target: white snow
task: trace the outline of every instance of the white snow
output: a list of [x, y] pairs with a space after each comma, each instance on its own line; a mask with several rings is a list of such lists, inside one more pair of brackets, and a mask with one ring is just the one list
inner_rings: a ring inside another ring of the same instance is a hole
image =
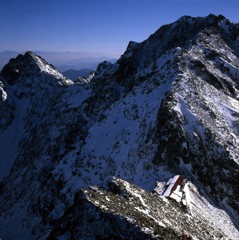
[[62, 73], [61, 73], [46, 62], [42, 62], [44, 61], [39, 57], [36, 55], [32, 53], [33, 54], [31, 54], [34, 59], [41, 70], [41, 71], [49, 74], [54, 76], [56, 78], [60, 80], [60, 84], [62, 83], [70, 85], [71, 84], [73, 84], [73, 80], [72, 82], [71, 80], [64, 77]]
[[[23, 239], [34, 240], [35, 238], [29, 231], [27, 222], [23, 223], [25, 222], [23, 220], [26, 215], [27, 211], [26, 209], [15, 205], [13, 209], [13, 212], [11, 216], [10, 215], [6, 216], [0, 215], [0, 228], [1, 230], [0, 235], [0, 239], [5, 240], [5, 239], [10, 240]], [[35, 218], [31, 219], [31, 224], [33, 224], [33, 226], [35, 222]], [[18, 223], [20, 222], [21, 224]]]
[[[66, 183], [61, 192], [66, 193], [69, 203], [72, 199], [74, 191], [93, 182], [100, 184], [110, 175], [116, 175], [131, 181], [148, 190], [153, 188], [153, 184], [159, 177], [166, 178], [170, 173], [162, 167], [153, 166], [152, 160], [157, 150], [157, 142], [154, 138], [159, 108], [168, 91], [176, 92], [175, 104], [174, 109], [183, 123], [182, 126], [187, 136], [198, 139], [205, 140], [205, 126], [211, 129], [214, 134], [220, 139], [219, 143], [224, 146], [228, 141], [233, 142], [232, 146], [228, 145], [228, 150], [237, 163], [239, 163], [239, 153], [237, 149], [233, 149], [239, 142], [239, 132], [237, 126], [238, 119], [235, 115], [239, 114], [239, 101], [227, 95], [222, 91], [204, 81], [203, 76], [197, 76], [188, 68], [181, 74], [177, 75], [176, 70], [172, 68], [172, 63], [175, 59], [175, 50], [179, 55], [186, 51], [185, 61], [188, 65], [191, 59], [205, 62], [206, 70], [220, 79], [233, 83], [229, 76], [215, 66], [221, 63], [226, 66], [234, 77], [238, 77], [238, 64], [236, 56], [231, 53], [229, 47], [222, 44], [223, 40], [214, 36], [206, 37], [201, 32], [197, 38], [204, 37], [204, 44], [198, 41], [198, 45], [189, 50], [177, 48], [164, 54], [147, 68], [143, 68], [138, 71], [137, 78], [152, 73], [152, 67], [156, 67], [156, 74], [134, 87], [132, 91], [115, 102], [102, 112], [105, 117], [97, 122], [91, 119], [86, 123], [90, 126], [85, 140], [86, 144], [80, 148], [76, 142], [74, 146], [77, 150], [69, 152], [54, 169], [51, 173], [55, 175], [63, 174]], [[0, 180], [9, 173], [11, 167], [17, 155], [17, 149], [21, 138], [24, 134], [24, 117], [28, 104], [28, 100], [18, 100], [13, 123], [5, 131], [0, 133]], [[238, 232], [233, 225], [228, 215], [222, 210], [216, 208], [208, 199], [201, 197], [196, 188], [190, 184], [186, 184], [184, 191], [186, 197], [185, 201], [192, 215], [200, 215], [209, 219], [212, 224], [226, 232], [233, 239], [239, 239]], [[77, 110], [92, 93], [90, 88], [75, 85], [56, 70], [37, 56], [34, 57], [44, 76], [52, 75], [61, 83], [79, 89], [71, 91], [64, 95], [63, 100], [66, 105]], [[212, 49], [224, 56], [214, 61], [204, 59], [204, 55]], [[147, 205], [140, 193], [133, 193], [146, 209], [137, 209], [147, 215]], [[56, 139], [60, 132], [57, 125], [51, 128], [51, 138]], [[180, 166], [190, 173], [192, 169], [192, 164], [184, 164], [181, 159]], [[175, 179], [171, 179], [169, 189], [163, 194], [167, 197], [170, 193]], [[80, 175], [73, 176], [72, 171], [73, 167], [78, 168]], [[177, 187], [174, 198], [178, 201], [181, 194]], [[210, 116], [209, 111], [199, 111], [204, 107], [209, 107], [214, 118]], [[114, 72], [119, 65], [115, 64], [112, 68], [106, 70]], [[3, 100], [8, 97], [5, 91], [1, 88]], [[76, 153], [80, 153], [80, 167], [75, 165], [79, 157]], [[182, 147], [187, 149], [187, 142], [182, 142]], [[222, 22], [221, 27], [227, 31], [227, 26]], [[25, 83], [30, 85], [32, 79], [28, 78]], [[42, 163], [40, 160], [36, 167], [40, 169]], [[133, 53], [129, 51], [125, 58], [129, 57]], [[228, 174], [228, 170], [224, 169], [222, 171]], [[20, 182], [20, 175], [16, 182]], [[238, 89], [235, 93], [239, 96]], [[46, 83], [44, 87], [49, 88]], [[194, 84], [193, 89], [190, 84]], [[204, 95], [204, 91], [208, 93]]]
[[29, 103], [28, 99], [24, 99], [20, 100], [15, 97], [14, 96], [13, 100], [15, 104], [16, 108], [14, 119], [12, 123], [5, 131], [1, 132], [0, 133], [0, 179], [1, 181], [3, 177], [7, 176], [14, 162], [17, 155], [18, 144], [22, 137], [24, 132], [24, 116], [26, 112]]
[[174, 176], [171, 180], [170, 178], [170, 181], [166, 184], [169, 185], [166, 190], [163, 194], [164, 197], [169, 197], [171, 193], [173, 187], [176, 182], [180, 176], [178, 175]]
[[230, 217], [225, 211], [214, 206], [212, 202], [211, 204], [208, 199], [206, 199], [199, 194], [198, 191], [195, 186], [190, 183], [186, 183], [183, 190], [185, 194], [186, 204], [189, 209], [192, 216], [197, 215], [199, 215], [208, 220], [213, 225], [221, 231], [226, 233], [230, 238], [234, 240], [238, 240], [239, 238], [239, 233], [238, 231], [233, 224]]
[[[106, 117], [102, 121], [95, 124], [90, 128], [86, 142], [91, 143], [87, 145], [87, 147], [82, 149], [82, 154], [87, 155], [91, 155], [90, 159], [94, 159], [93, 161], [96, 166], [100, 165], [102, 170], [105, 169], [105, 174], [120, 176], [127, 179], [131, 178], [132, 175], [137, 183], [137, 184], [146, 186], [148, 179], [144, 175], [143, 169], [147, 167], [148, 161], [154, 153], [157, 146], [152, 144], [150, 139], [148, 145], [144, 144], [139, 148], [143, 136], [147, 136], [147, 132], [155, 126], [157, 118], [157, 113], [165, 91], [171, 87], [170, 83], [168, 82], [155, 88], [149, 93], [142, 91], [143, 88], [147, 89], [154, 80], [146, 82], [145, 86], [141, 86], [135, 89], [134, 92], [128, 95], [123, 99], [112, 104], [110, 108], [104, 112]], [[152, 172], [150, 173], [147, 171], [149, 177], [157, 179], [160, 172]], [[109, 165], [113, 167], [114, 172], [108, 173]], [[151, 180], [149, 184], [153, 184]], [[141, 181], [142, 178], [144, 182]]]
[[[2, 101], [5, 101], [7, 98], [7, 94], [1, 86], [0, 87], [0, 92], [2, 95], [1, 94]], [[0, 81], [0, 83], [1, 83], [1, 82]]]
[[170, 196], [170, 198], [171, 198], [175, 199], [178, 203], [179, 202], [182, 200], [183, 195], [179, 185], [178, 185], [176, 189], [174, 190]]

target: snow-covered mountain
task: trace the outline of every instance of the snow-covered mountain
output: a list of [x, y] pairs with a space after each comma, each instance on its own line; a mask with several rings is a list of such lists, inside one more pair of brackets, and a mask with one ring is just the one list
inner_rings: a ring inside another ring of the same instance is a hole
[[[61, 239], [103, 239], [116, 237], [128, 239], [127, 235], [121, 235], [127, 228], [132, 239], [155, 239], [239, 239], [239, 162], [237, 145], [239, 141], [239, 25], [231, 22], [222, 16], [210, 15], [204, 18], [194, 18], [186, 16], [171, 24], [163, 26], [142, 43], [130, 42], [126, 51], [116, 63], [104, 62], [98, 66], [94, 76], [87, 80], [73, 83], [40, 57], [30, 52], [11, 60], [2, 70], [0, 81], [0, 178], [0, 238], [5, 239], [50, 239], [64, 237]], [[188, 180], [187, 191], [190, 213], [184, 211], [182, 206], [173, 200], [151, 195], [156, 181], [166, 181], [174, 174], [181, 174]], [[109, 176], [116, 176], [112, 182], [111, 188], [107, 187]], [[94, 186], [92, 190], [86, 190], [91, 185], [103, 186], [103, 189]], [[122, 203], [122, 210], [111, 202]], [[112, 188], [112, 184], [118, 187], [116, 192]], [[113, 234], [103, 235], [107, 232]]]

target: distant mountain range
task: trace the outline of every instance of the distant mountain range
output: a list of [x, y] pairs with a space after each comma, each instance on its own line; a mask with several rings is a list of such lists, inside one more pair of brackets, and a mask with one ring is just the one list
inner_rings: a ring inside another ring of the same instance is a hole
[[69, 69], [71, 70], [67, 70], [61, 73], [64, 75], [64, 76], [74, 81], [79, 77], [88, 77], [88, 75], [94, 70], [90, 69], [85, 69], [77, 70]]
[[[117, 60], [112, 58], [102, 56], [100, 57], [83, 57], [82, 58], [81, 53], [61, 52], [57, 53], [58, 52], [48, 52], [36, 51], [33, 53], [37, 54], [41, 56], [56, 67], [59, 71], [63, 72], [69, 70], [76, 70], [89, 69], [96, 70], [98, 64], [106, 60], [113, 63]], [[11, 58], [15, 58], [17, 55], [21, 53], [22, 52], [12, 51], [2, 51], [4, 52], [0, 52], [0, 71], [7, 63]]]

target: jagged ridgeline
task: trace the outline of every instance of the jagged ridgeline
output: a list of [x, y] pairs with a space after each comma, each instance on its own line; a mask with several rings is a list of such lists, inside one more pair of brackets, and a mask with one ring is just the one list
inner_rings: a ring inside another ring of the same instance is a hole
[[[173, 239], [239, 239], [239, 111], [239, 25], [221, 16], [210, 15], [204, 18], [183, 17], [174, 23], [163, 26], [142, 43], [130, 42], [125, 52], [116, 63], [102, 62], [95, 72], [74, 82], [66, 78], [51, 65], [31, 51], [12, 60], [2, 69], [0, 81], [0, 238], [5, 239]], [[169, 198], [152, 194], [156, 181], [165, 182], [174, 175], [182, 175], [185, 180], [186, 205]], [[86, 189], [92, 185], [102, 186]], [[111, 180], [107, 180], [112, 176], [117, 176]]]

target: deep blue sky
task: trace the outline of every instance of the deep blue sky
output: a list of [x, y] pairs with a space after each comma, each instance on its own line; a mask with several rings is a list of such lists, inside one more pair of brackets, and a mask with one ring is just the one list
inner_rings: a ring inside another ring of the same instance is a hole
[[205, 16], [211, 13], [223, 15], [234, 22], [239, 22], [239, 0], [35, 0], [0, 0], [0, 51], [9, 50], [25, 51], [28, 50], [36, 50], [62, 52], [66, 51], [92, 53], [96, 56], [105, 55], [103, 56], [118, 57], [124, 52], [127, 45], [130, 40], [141, 42], [163, 25], [175, 21], [183, 15], [200, 16]]

